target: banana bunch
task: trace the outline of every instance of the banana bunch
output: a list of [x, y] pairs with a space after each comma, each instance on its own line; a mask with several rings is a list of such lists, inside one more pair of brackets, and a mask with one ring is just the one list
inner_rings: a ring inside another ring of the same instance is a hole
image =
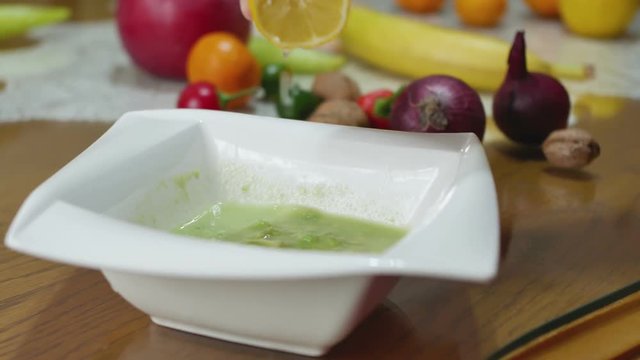
[[[511, 44], [496, 38], [428, 24], [403, 17], [380, 12], [353, 4], [349, 16], [341, 35], [342, 48], [346, 53], [374, 66], [400, 75], [416, 78], [436, 74], [444, 74], [456, 77], [480, 91], [496, 91], [503, 81], [507, 70], [507, 60]], [[559, 77], [582, 79], [589, 77], [591, 70], [586, 66], [550, 64], [528, 51], [527, 56], [527, 64], [530, 71], [544, 73]]]

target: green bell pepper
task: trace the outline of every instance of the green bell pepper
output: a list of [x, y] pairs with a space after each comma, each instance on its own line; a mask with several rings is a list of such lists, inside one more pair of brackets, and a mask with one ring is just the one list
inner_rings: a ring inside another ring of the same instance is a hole
[[280, 82], [281, 76], [284, 71], [288, 71], [285, 65], [281, 64], [268, 64], [263, 67], [261, 82], [261, 85], [264, 91], [265, 97], [267, 100], [276, 101], [280, 94]]
[[278, 115], [283, 118], [301, 120], [306, 120], [323, 100], [322, 98], [309, 91], [301, 89], [297, 84], [295, 84], [289, 88], [287, 96], [283, 98], [282, 96], [278, 97], [276, 106]]

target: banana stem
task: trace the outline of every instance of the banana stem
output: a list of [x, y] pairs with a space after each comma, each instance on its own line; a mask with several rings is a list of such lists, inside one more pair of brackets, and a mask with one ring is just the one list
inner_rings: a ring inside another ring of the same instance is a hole
[[562, 78], [577, 80], [585, 80], [593, 78], [595, 74], [595, 70], [592, 65], [578, 64], [550, 64], [550, 71], [551, 75], [556, 76]]

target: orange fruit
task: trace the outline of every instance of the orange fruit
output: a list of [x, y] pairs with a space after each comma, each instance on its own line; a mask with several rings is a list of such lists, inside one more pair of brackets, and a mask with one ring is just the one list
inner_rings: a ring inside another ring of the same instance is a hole
[[[202, 36], [193, 46], [188, 55], [186, 69], [188, 81], [192, 83], [203, 81], [215, 85], [218, 91], [231, 94], [254, 87], [259, 86], [261, 79], [261, 67], [242, 40], [233, 34], [225, 32], [214, 32]], [[242, 107], [249, 101], [250, 97], [246, 96], [231, 101], [227, 105], [230, 109]]]
[[555, 17], [559, 16], [559, 0], [525, 0], [530, 9], [540, 16], [549, 17]]
[[461, 21], [465, 24], [473, 26], [478, 26], [489, 27], [497, 25], [504, 15], [506, 11], [507, 5], [506, 0], [455, 0], [455, 6], [456, 12]]
[[396, 4], [402, 8], [408, 11], [419, 13], [425, 13], [436, 12], [440, 10], [445, 0], [396, 0]]

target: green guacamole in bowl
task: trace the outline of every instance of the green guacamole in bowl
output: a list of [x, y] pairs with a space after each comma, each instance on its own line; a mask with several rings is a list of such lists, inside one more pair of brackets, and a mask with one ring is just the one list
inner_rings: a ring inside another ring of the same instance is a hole
[[381, 253], [405, 236], [408, 230], [404, 228], [330, 213], [308, 207], [295, 205], [262, 205], [226, 202], [216, 204], [202, 214], [174, 229], [174, 233], [208, 239], [214, 239], [245, 244], [281, 248], [373, 253]]

